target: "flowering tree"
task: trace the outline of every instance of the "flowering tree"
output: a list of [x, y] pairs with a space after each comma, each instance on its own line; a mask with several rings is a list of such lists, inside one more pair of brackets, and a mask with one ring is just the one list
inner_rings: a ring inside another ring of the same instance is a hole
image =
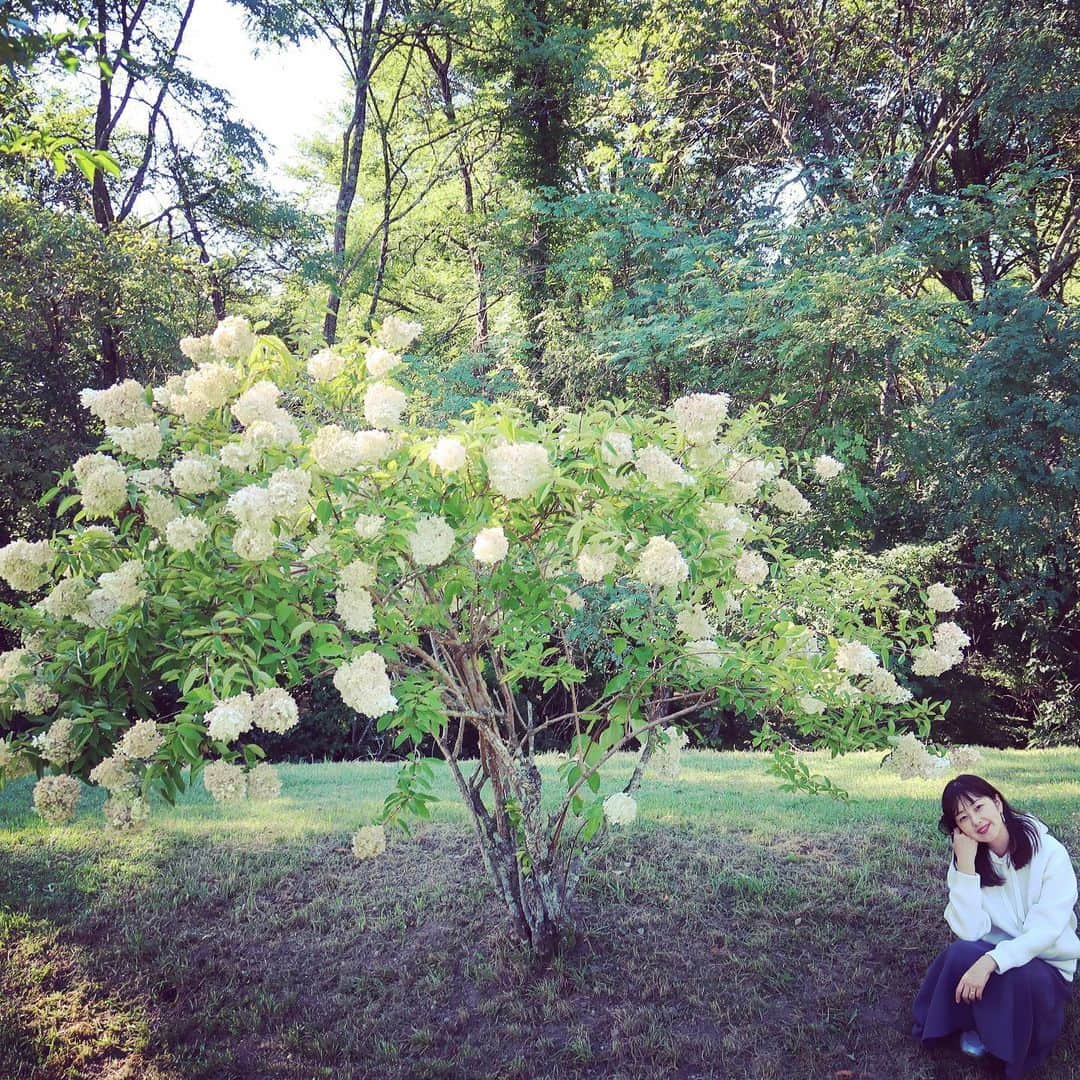
[[[151, 791], [170, 799], [197, 775], [217, 800], [274, 795], [279, 782], [255, 743], [235, 744], [255, 729], [282, 733], [299, 722], [290, 687], [330, 677], [346, 703], [392, 731], [401, 746], [437, 745], [472, 816], [487, 868], [518, 934], [540, 955], [552, 951], [566, 925], [583, 847], [605, 827], [632, 820], [643, 767], [653, 750], [678, 762], [680, 719], [711, 702], [761, 718], [757, 744], [772, 751], [772, 768], [796, 788], [829, 788], [776, 732], [775, 717], [832, 752], [883, 744], [900, 723], [926, 734], [939, 706], [914, 700], [897, 674], [936, 674], [958, 661], [968, 639], [953, 622], [931, 623], [957, 601], [941, 584], [922, 592], [901, 580], [841, 581], [825, 561], [792, 556], [780, 531], [810, 508], [791, 478], [827, 484], [843, 467], [828, 456], [802, 464], [763, 444], [759, 409], [731, 418], [726, 395], [689, 395], [665, 412], [643, 417], [611, 403], [537, 424], [512, 408], [475, 405], [468, 418], [439, 431], [401, 423], [408, 404], [393, 375], [419, 327], [388, 318], [363, 358], [326, 350], [301, 363], [275, 338], [257, 338], [243, 320], [226, 319], [210, 337], [180, 343], [194, 367], [149, 392], [132, 380], [82, 398], [106, 428], [103, 451], [80, 458], [52, 495], [75, 520], [50, 541], [17, 540], [0, 551], [0, 574], [12, 587], [44, 598], [6, 613], [23, 634], [23, 647], [0, 656], [0, 692], [6, 712], [30, 716], [0, 747], [0, 774], [36, 770], [35, 806], [49, 820], [71, 816], [84, 777], [110, 791], [104, 814], [113, 827], [130, 828], [146, 818]], [[428, 811], [431, 766], [414, 751], [376, 824], [360, 831], [353, 850], [365, 857], [383, 850], [383, 823]], [[591, 684], [571, 628], [585, 616], [601, 626], [616, 660], [605, 685]], [[556, 796], [544, 802], [534, 740], [551, 727], [567, 732], [568, 750]], [[604, 794], [601, 770], [614, 753], [641, 744], [641, 762], [623, 791]], [[561, 715], [537, 715], [526, 694], [559, 686], [569, 704]]]

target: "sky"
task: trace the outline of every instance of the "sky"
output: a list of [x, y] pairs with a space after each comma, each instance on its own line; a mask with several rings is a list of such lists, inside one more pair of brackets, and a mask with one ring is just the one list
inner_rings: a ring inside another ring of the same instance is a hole
[[343, 66], [330, 47], [317, 40], [279, 50], [265, 48], [255, 57], [256, 44], [245, 28], [241, 14], [224, 0], [196, 0], [186, 34], [182, 51], [195, 75], [229, 92], [238, 116], [261, 131], [272, 145], [265, 148], [271, 175], [281, 186], [290, 186], [284, 174], [288, 164], [296, 158], [299, 141], [323, 127], [329, 113], [343, 97]]

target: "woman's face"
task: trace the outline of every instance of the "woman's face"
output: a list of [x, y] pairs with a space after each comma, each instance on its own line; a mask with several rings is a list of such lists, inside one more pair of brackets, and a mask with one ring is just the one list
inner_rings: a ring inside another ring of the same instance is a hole
[[972, 799], [962, 798], [954, 813], [955, 824], [965, 836], [980, 843], [989, 844], [996, 854], [1003, 854], [1009, 844], [1009, 834], [1003, 818], [1002, 805], [999, 797], [977, 796]]

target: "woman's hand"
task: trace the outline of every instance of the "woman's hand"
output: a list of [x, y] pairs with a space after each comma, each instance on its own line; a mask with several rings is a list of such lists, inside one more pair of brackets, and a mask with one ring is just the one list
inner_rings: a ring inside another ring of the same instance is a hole
[[972, 875], [976, 874], [975, 865], [975, 856], [978, 849], [978, 842], [965, 835], [959, 828], [954, 828], [952, 835], [952, 845], [957, 869], [961, 872]]
[[981, 1000], [986, 985], [991, 975], [997, 971], [996, 962], [987, 954], [978, 959], [963, 975], [957, 985], [955, 992], [955, 1003], [968, 1003]]

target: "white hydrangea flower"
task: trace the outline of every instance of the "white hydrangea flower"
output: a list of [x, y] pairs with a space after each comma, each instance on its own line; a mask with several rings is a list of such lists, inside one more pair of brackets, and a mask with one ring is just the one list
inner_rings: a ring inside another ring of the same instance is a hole
[[144, 515], [148, 525], [159, 533], [164, 533], [169, 523], [180, 517], [182, 512], [175, 501], [156, 490], [152, 490], [145, 493], [141, 501]]
[[76, 742], [74, 719], [67, 717], [62, 717], [55, 720], [49, 728], [35, 737], [34, 742], [39, 752], [49, 763], [58, 767], [66, 767], [74, 761], [79, 752]]
[[107, 426], [129, 428], [152, 422], [154, 418], [153, 411], [146, 398], [146, 389], [134, 379], [127, 379], [106, 389], [96, 390], [87, 388], [80, 392], [80, 403]]
[[103, 807], [103, 814], [110, 828], [118, 832], [131, 832], [137, 830], [148, 821], [151, 815], [150, 805], [145, 799], [137, 798], [110, 796]]
[[229, 496], [225, 506], [226, 512], [242, 525], [254, 528], [268, 528], [274, 517], [274, 508], [269, 489], [253, 483], [240, 488]]
[[965, 649], [970, 643], [970, 637], [954, 622], [948, 621], [940, 623], [934, 628], [933, 635], [935, 647], [943, 652], [956, 654], [959, 659]]
[[681, 635], [690, 640], [710, 639], [716, 636], [717, 627], [709, 618], [706, 608], [700, 604], [681, 608], [676, 617], [676, 626]]
[[728, 483], [732, 500], [739, 505], [754, 500], [758, 495], [762, 484], [776, 477], [779, 470], [777, 465], [759, 458], [740, 455], [734, 455], [731, 460]]
[[635, 457], [635, 464], [649, 482], [657, 486], [677, 485], [687, 485], [693, 483], [693, 478], [676, 462], [666, 453], [657, 446], [651, 445], [638, 451]]
[[103, 759], [89, 774], [89, 778], [92, 783], [112, 792], [133, 792], [138, 789], [139, 781], [137, 776], [132, 770], [130, 761], [120, 753], [114, 753], [113, 756]]
[[245, 798], [247, 794], [247, 780], [242, 767], [230, 764], [222, 759], [208, 763], [203, 770], [203, 783], [206, 790], [216, 802], [238, 801]]
[[877, 667], [870, 673], [868, 681], [865, 687], [865, 692], [883, 703], [896, 705], [904, 703], [912, 699], [911, 691], [901, 686], [892, 673], [881, 667]]
[[142, 461], [151, 461], [157, 458], [162, 449], [163, 438], [157, 423], [147, 423], [131, 428], [106, 427], [105, 435], [123, 452]]
[[711, 638], [700, 639], [688, 641], [685, 646], [685, 653], [688, 658], [701, 665], [708, 668], [718, 668], [722, 666], [725, 658], [724, 654], [716, 642]]
[[53, 824], [61, 824], [73, 819], [82, 791], [82, 785], [77, 778], [66, 775], [44, 776], [38, 781], [33, 790], [33, 803], [35, 811], [45, 820]]
[[913, 653], [914, 662], [912, 670], [915, 675], [920, 676], [936, 677], [955, 666], [961, 658], [958, 654], [928, 646], [918, 646]]
[[24, 686], [22, 693], [24, 711], [31, 716], [41, 716], [55, 709], [59, 702], [59, 696], [52, 688], [43, 682], [35, 681]]
[[98, 452], [81, 456], [74, 464], [74, 474], [79, 488], [84, 510], [91, 517], [111, 516], [123, 506], [127, 499], [127, 476], [123, 467], [112, 457]]
[[618, 792], [607, 797], [603, 803], [603, 814], [611, 826], [619, 826], [632, 824], [636, 818], [637, 812], [637, 803], [632, 797], [622, 792]]
[[452, 437], [444, 437], [439, 439], [429, 454], [429, 461], [445, 473], [451, 473], [457, 471], [466, 464], [467, 456], [466, 446], [459, 440]]
[[863, 643], [855, 641], [845, 641], [837, 647], [835, 657], [836, 668], [854, 675], [870, 676], [880, 665], [880, 660], [876, 652]]
[[414, 340], [419, 336], [423, 329], [422, 324], [403, 320], [391, 314], [383, 322], [377, 335], [378, 343], [388, 350], [399, 353], [405, 351]]
[[953, 590], [939, 582], [929, 585], [927, 592], [927, 602], [930, 609], [942, 613], [953, 611], [960, 606], [960, 602]]
[[493, 565], [505, 558], [509, 548], [509, 543], [501, 525], [481, 530], [476, 536], [473, 546], [473, 554], [476, 561], [484, 565]]
[[400, 390], [386, 383], [376, 382], [368, 386], [363, 399], [363, 407], [366, 420], [374, 429], [390, 429], [399, 426], [407, 400], [406, 395]]
[[816, 474], [822, 481], [827, 482], [838, 476], [844, 470], [844, 465], [836, 459], [828, 455], [823, 454], [817, 457], [813, 463], [813, 467]]
[[301, 437], [299, 429], [288, 412], [282, 408], [275, 408], [266, 416], [252, 422], [245, 432], [245, 440], [254, 450], [263, 450], [271, 448], [288, 448], [300, 443]]
[[681, 773], [681, 760], [682, 750], [689, 740], [687, 734], [673, 724], [658, 731], [658, 740], [647, 766], [648, 775], [655, 779], [678, 780]]
[[797, 698], [797, 703], [801, 711], [808, 715], [822, 715], [826, 710], [826, 703], [811, 694], [803, 694]]
[[221, 321], [211, 335], [211, 343], [214, 353], [219, 357], [225, 359], [246, 358], [254, 349], [257, 339], [247, 319], [239, 316], [229, 316]]
[[422, 566], [432, 566], [441, 564], [448, 558], [453, 548], [455, 537], [454, 531], [442, 517], [437, 515], [426, 515], [417, 519], [413, 531], [408, 538], [409, 548], [414, 562]]
[[629, 434], [617, 431], [611, 431], [606, 433], [600, 445], [600, 455], [603, 462], [608, 468], [615, 469], [634, 461], [634, 450], [632, 438]]
[[758, 587], [767, 580], [769, 572], [768, 563], [760, 553], [752, 550], [745, 550], [737, 561], [734, 568], [735, 575], [738, 580], [749, 587]]
[[391, 691], [390, 682], [382, 655], [369, 651], [341, 665], [335, 673], [333, 681], [344, 702], [356, 711], [375, 718], [396, 710], [399, 704]]
[[139, 760], [150, 760], [164, 744], [165, 740], [157, 724], [152, 719], [139, 720], [131, 726], [118, 743], [118, 752], [130, 759]]
[[193, 515], [183, 515], [175, 518], [166, 525], [165, 532], [165, 541], [171, 548], [179, 553], [192, 552], [210, 536], [210, 528], [199, 518]]
[[311, 443], [310, 449], [312, 457], [321, 470], [332, 475], [340, 475], [356, 468], [360, 463], [360, 452], [353, 434], [337, 425], [327, 425], [318, 429]]
[[617, 554], [592, 547], [586, 547], [579, 554], [576, 561], [576, 566], [578, 573], [584, 582], [589, 583], [602, 581], [615, 571], [619, 561]]
[[354, 442], [359, 465], [376, 464], [384, 460], [394, 451], [396, 444], [394, 437], [385, 431], [375, 430], [362, 430], [354, 433]]
[[797, 517], [802, 516], [809, 512], [811, 508], [811, 504], [798, 490], [794, 485], [784, 478], [779, 478], [776, 483], [776, 488], [768, 499], [772, 504], [782, 511]]
[[365, 359], [366, 370], [369, 377], [375, 379], [383, 379], [402, 363], [401, 358], [396, 354], [379, 346], [373, 346], [368, 349]]
[[639, 557], [635, 571], [635, 575], [643, 584], [663, 587], [674, 586], [689, 577], [689, 566], [676, 545], [665, 537], [653, 536]]
[[689, 442], [696, 444], [707, 444], [715, 439], [723, 423], [727, 418], [730, 401], [730, 394], [710, 394], [696, 393], [676, 399], [673, 408], [676, 425]]
[[740, 511], [737, 506], [715, 501], [706, 501], [702, 506], [700, 515], [703, 524], [710, 530], [726, 532], [734, 542], [742, 541], [750, 531], [751, 523]]
[[241, 425], [246, 428], [258, 421], [268, 419], [276, 413], [278, 398], [280, 394], [279, 388], [271, 380], [262, 380], [254, 384], [241, 394], [231, 407], [232, 414]]
[[311, 472], [302, 468], [291, 468], [282, 466], [274, 471], [269, 480], [267, 489], [270, 507], [273, 514], [276, 518], [294, 519], [301, 515], [308, 507], [312, 480]]
[[530, 497], [550, 479], [552, 472], [547, 449], [539, 443], [506, 443], [489, 448], [484, 455], [487, 468], [489, 485], [507, 500]]
[[217, 487], [220, 481], [220, 464], [216, 457], [210, 455], [192, 452], [182, 457], [171, 467], [170, 476], [176, 489], [184, 494], [199, 495], [207, 493]]
[[949, 764], [948, 759], [931, 755], [925, 746], [911, 732], [898, 737], [892, 737], [888, 740], [893, 744], [894, 748], [883, 763], [899, 773], [901, 779], [921, 778], [926, 779], [936, 779]]
[[127, 560], [114, 571], [101, 574], [96, 587], [87, 597], [87, 613], [90, 624], [98, 627], [107, 626], [117, 612], [141, 603], [148, 594], [142, 583], [145, 572], [144, 564], [139, 560]]
[[275, 550], [277, 541], [273, 533], [268, 529], [260, 527], [244, 525], [237, 530], [232, 539], [232, 547], [234, 552], [239, 558], [252, 562], [262, 562], [269, 558]]
[[336, 594], [336, 611], [340, 619], [348, 629], [357, 634], [367, 634], [375, 628], [374, 608], [371, 595], [366, 588], [347, 588], [338, 590]]
[[973, 746], [959, 746], [950, 748], [947, 756], [953, 768], [960, 772], [966, 771], [981, 759], [981, 753]]
[[179, 346], [182, 354], [196, 364], [207, 363], [212, 361], [214, 355], [210, 335], [200, 336], [201, 337], [187, 336], [180, 339]]
[[339, 579], [342, 589], [369, 589], [375, 586], [377, 578], [377, 569], [372, 564], [363, 560], [358, 559], [350, 562], [339, 572]]
[[279, 687], [273, 687], [258, 693], [253, 697], [250, 714], [253, 724], [262, 730], [271, 733], [282, 734], [292, 729], [299, 721], [299, 711], [297, 703], [287, 690]]
[[162, 409], [171, 410], [173, 398], [183, 394], [184, 378], [180, 375], [172, 375], [167, 378], [165, 383], [152, 389], [153, 401]]
[[194, 401], [205, 403], [207, 412], [220, 409], [237, 390], [239, 383], [239, 375], [233, 368], [219, 363], [208, 363], [200, 366], [186, 376], [184, 380], [184, 394]]
[[266, 762], [262, 762], [254, 767], [247, 775], [246, 781], [247, 791], [247, 797], [252, 800], [270, 800], [278, 798], [281, 792], [281, 781], [279, 775], [272, 765]]
[[358, 537], [363, 540], [372, 540], [378, 538], [382, 533], [385, 523], [385, 516], [375, 515], [359, 514], [354, 523], [354, 529]]
[[306, 367], [308, 375], [316, 382], [322, 383], [329, 382], [338, 377], [344, 370], [346, 366], [346, 358], [331, 348], [327, 348], [316, 353], [308, 361]]
[[30, 542], [24, 539], [17, 539], [0, 548], [0, 576], [11, 589], [22, 592], [34, 592], [48, 581], [50, 569], [56, 557], [48, 541]]
[[354, 835], [352, 842], [352, 850], [355, 857], [360, 860], [376, 857], [386, 850], [386, 840], [384, 828], [380, 825], [371, 825], [360, 828]]
[[699, 473], [706, 473], [717, 472], [722, 469], [726, 470], [730, 457], [729, 449], [721, 444], [708, 443], [690, 446], [686, 456], [687, 465]]
[[247, 437], [231, 441], [222, 446], [219, 452], [219, 459], [223, 467], [238, 472], [244, 472], [251, 471], [258, 463], [261, 451]]
[[253, 700], [250, 694], [242, 692], [220, 702], [207, 712], [204, 719], [210, 738], [227, 743], [233, 741], [251, 729], [254, 720], [252, 710]]
[[85, 579], [80, 576], [61, 579], [44, 599], [36, 605], [37, 610], [56, 619], [71, 618], [86, 618], [88, 614], [87, 599], [93, 586]]

